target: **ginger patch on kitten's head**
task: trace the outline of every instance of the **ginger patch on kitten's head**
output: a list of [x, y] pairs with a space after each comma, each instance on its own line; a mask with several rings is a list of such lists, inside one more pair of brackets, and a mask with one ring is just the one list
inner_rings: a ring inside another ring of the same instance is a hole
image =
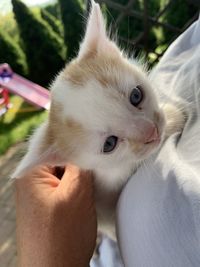
[[[132, 75], [137, 76], [138, 70], [134, 69], [128, 61], [122, 58], [121, 54], [115, 55], [110, 55], [102, 51], [92, 57], [85, 59], [76, 59], [67, 66], [63, 73], [63, 77], [74, 84], [80, 86], [84, 89], [84, 87], [88, 81], [94, 79], [100, 83], [104, 88], [109, 87], [109, 86], [118, 89], [120, 81], [120, 76], [127, 75]], [[123, 93], [123, 91], [120, 92]]]

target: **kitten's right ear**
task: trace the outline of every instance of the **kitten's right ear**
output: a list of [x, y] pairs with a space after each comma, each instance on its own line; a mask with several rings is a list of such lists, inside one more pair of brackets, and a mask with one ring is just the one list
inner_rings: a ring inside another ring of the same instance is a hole
[[108, 38], [106, 32], [106, 27], [104, 18], [99, 5], [92, 0], [91, 1], [91, 8], [87, 24], [85, 35], [79, 51], [78, 57], [81, 58], [88, 54], [89, 53], [93, 52], [97, 52], [99, 48], [105, 46], [106, 42], [108, 42]]
[[38, 149], [38, 148], [40, 144], [34, 144], [36, 149], [32, 149], [33, 147], [31, 144], [28, 152], [19, 164], [14, 172], [11, 176], [11, 178], [18, 178], [23, 176], [26, 172], [39, 165], [46, 165], [44, 164], [52, 165], [50, 164], [55, 165], [52, 163], [57, 163], [52, 161], [53, 156], [55, 158], [52, 147], [51, 147], [46, 151], [44, 153], [40, 153]]
[[29, 170], [37, 166], [38, 165], [49, 164], [47, 165], [57, 166], [64, 165], [66, 164], [66, 160], [64, 160], [62, 154], [56, 148], [54, 144], [50, 144], [44, 148], [44, 144], [48, 138], [47, 137], [47, 124], [42, 124], [36, 131], [30, 140], [29, 149], [27, 153], [19, 164], [14, 172], [11, 176], [11, 178], [16, 178], [21, 177]]

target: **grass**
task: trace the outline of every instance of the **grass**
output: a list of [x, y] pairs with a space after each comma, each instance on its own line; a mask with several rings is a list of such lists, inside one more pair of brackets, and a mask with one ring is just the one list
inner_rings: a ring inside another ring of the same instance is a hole
[[8, 111], [3, 117], [0, 117], [0, 155], [5, 153], [9, 147], [19, 142], [24, 141], [32, 133], [34, 128], [35, 128], [47, 118], [47, 112], [39, 110], [32, 106], [24, 102], [23, 99], [17, 96], [11, 96], [11, 102], [13, 106]]

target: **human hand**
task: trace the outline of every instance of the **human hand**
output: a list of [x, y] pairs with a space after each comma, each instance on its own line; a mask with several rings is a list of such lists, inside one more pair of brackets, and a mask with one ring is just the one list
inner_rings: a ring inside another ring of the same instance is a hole
[[62, 267], [82, 267], [89, 266], [89, 262], [92, 256], [95, 247], [97, 231], [97, 223], [95, 206], [94, 201], [94, 196], [93, 179], [91, 173], [81, 171], [76, 167], [72, 165], [67, 165], [65, 172], [60, 180], [54, 175], [55, 169], [47, 166], [39, 166], [30, 171], [23, 176], [15, 181], [16, 191], [17, 229], [18, 250], [19, 264], [20, 267]]

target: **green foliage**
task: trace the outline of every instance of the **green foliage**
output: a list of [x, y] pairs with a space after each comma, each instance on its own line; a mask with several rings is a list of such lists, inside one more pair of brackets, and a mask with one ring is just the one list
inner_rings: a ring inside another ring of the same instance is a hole
[[23, 41], [30, 73], [30, 79], [42, 85], [47, 86], [52, 79], [57, 73], [64, 65], [65, 61], [65, 55], [66, 51], [64, 46], [63, 41], [51, 28], [48, 24], [37, 16], [26, 7], [23, 3], [18, 0], [12, 0], [14, 14], [18, 25], [21, 37]]
[[12, 69], [22, 75], [27, 75], [28, 67], [27, 69], [26, 59], [24, 54], [19, 45], [15, 42], [13, 42], [13, 39], [5, 32], [0, 29], [0, 64], [3, 63], [9, 63], [12, 68]]
[[41, 17], [51, 26], [52, 30], [56, 33], [62, 38], [64, 37], [64, 33], [63, 30], [64, 32], [63, 26], [59, 20], [44, 9], [41, 9]]
[[[148, 20], [148, 35], [145, 36], [145, 38], [139, 38], [139, 47], [135, 46], [134, 49], [135, 55], [141, 52], [143, 46], [149, 51], [155, 51], [158, 53], [162, 54], [170, 43], [175, 35], [175, 32], [163, 27], [154, 25]], [[118, 33], [120, 45], [127, 50], [132, 53], [133, 46], [128, 44], [127, 40], [131, 40], [133, 44], [137, 40], [141, 33], [144, 32], [144, 21], [143, 17], [139, 18], [129, 16], [128, 10], [126, 16], [122, 17], [116, 29]], [[172, 2], [170, 6], [167, 10], [159, 19], [159, 21], [167, 23], [181, 29], [195, 14], [197, 12], [197, 8], [193, 5], [186, 1], [178, 0]], [[147, 0], [147, 8], [148, 16], [155, 18], [162, 9], [168, 4], [169, 0]], [[108, 25], [113, 24], [115, 29], [115, 21], [117, 21], [120, 12], [113, 9], [107, 8], [106, 16], [107, 14]], [[138, 13], [139, 14], [143, 14], [144, 10], [144, 0], [135, 0], [134, 3], [130, 9]], [[124, 7], [128, 4], [129, 0], [117, 0], [116, 2], [124, 6]], [[152, 59], [152, 52], [151, 57]]]
[[61, 17], [63, 22], [64, 30], [64, 37], [65, 43], [68, 49], [68, 58], [70, 59], [75, 56], [77, 51], [78, 51], [79, 45], [80, 40], [81, 42], [81, 37], [83, 34], [83, 12], [84, 12], [81, 4], [80, 1], [76, 0], [59, 0], [60, 7], [61, 13]]
[[[130, 40], [134, 40], [141, 32], [143, 27], [143, 23], [142, 21], [127, 14], [127, 15], [122, 17], [122, 18], [117, 26], [117, 34], [119, 37], [119, 44], [128, 51], [130, 49], [128, 46], [126, 39]], [[115, 28], [115, 22], [117, 22], [117, 19], [120, 13], [120, 12], [113, 9], [111, 9], [107, 7], [107, 15], [108, 25], [112, 24]], [[139, 12], [142, 12], [142, 8], [141, 4], [139, 0], [135, 0], [133, 7], [135, 8], [132, 8], [131, 6], [131, 10], [135, 10]], [[118, 0], [117, 3], [123, 5], [121, 6], [125, 6], [128, 4], [128, 0]]]
[[32, 133], [34, 128], [35, 128], [47, 118], [47, 112], [36, 109], [32, 106], [28, 105], [27, 103], [23, 102], [22, 98], [21, 98], [17, 96], [11, 96], [11, 102], [13, 105], [13, 107], [7, 111], [7, 112], [4, 116], [0, 118], [0, 155], [1, 155], [12, 145], [25, 140], [26, 137]]
[[0, 30], [4, 32], [10, 36], [17, 42], [19, 41], [19, 33], [17, 25], [12, 12], [11, 12], [7, 14], [3, 16], [4, 15], [0, 15]]
[[[186, 1], [178, 0], [174, 1], [173, 0], [172, 4], [165, 14], [163, 15], [162, 20], [164, 22], [166, 22], [178, 28], [182, 28], [187, 22], [189, 20], [197, 13], [197, 8]], [[174, 36], [174, 32], [171, 31], [167, 29], [163, 29], [163, 33], [164, 37], [163, 42], [169, 44], [172, 40]]]
[[58, 19], [60, 19], [61, 18], [60, 11], [59, 3], [56, 2], [55, 4], [50, 4], [44, 7], [43, 9], [45, 10], [53, 16], [57, 18]]

